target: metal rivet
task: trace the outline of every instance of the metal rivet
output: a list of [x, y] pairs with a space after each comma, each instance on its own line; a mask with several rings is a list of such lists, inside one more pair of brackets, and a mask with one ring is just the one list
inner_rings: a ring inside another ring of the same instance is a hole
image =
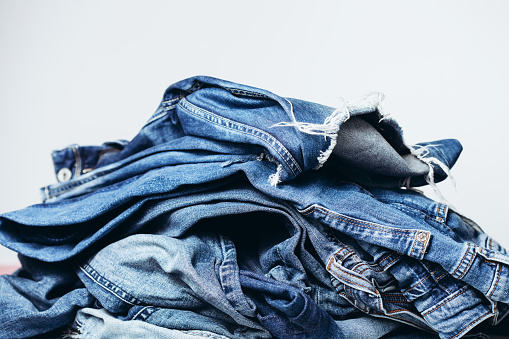
[[417, 240], [421, 242], [425, 242], [426, 241], [428, 236], [427, 235], [425, 232], [419, 232], [417, 235]]
[[57, 174], [57, 181], [61, 183], [69, 181], [72, 177], [72, 171], [67, 168], [63, 168], [59, 170]]

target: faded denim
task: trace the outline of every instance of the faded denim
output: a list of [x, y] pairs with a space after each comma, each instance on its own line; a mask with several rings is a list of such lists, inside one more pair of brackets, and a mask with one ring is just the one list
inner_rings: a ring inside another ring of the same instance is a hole
[[164, 339], [201, 339], [205, 338], [214, 339], [228, 339], [228, 337], [218, 335], [208, 331], [189, 330], [183, 331], [169, 329], [151, 324], [143, 321], [131, 320], [133, 321], [123, 321], [118, 319], [103, 309], [84, 308], [78, 311], [75, 322], [76, 329], [72, 332], [75, 336], [69, 336], [70, 338], [79, 336], [83, 338], [92, 339], [125, 339], [129, 338]]
[[[228, 263], [222, 249], [229, 248], [227, 238], [235, 244], [243, 238], [237, 234], [231, 234], [218, 243], [195, 236], [209, 220], [229, 216], [242, 225], [237, 215], [258, 216], [254, 220], [284, 225], [280, 238], [260, 238], [261, 247], [238, 246], [239, 260], [233, 267], [269, 277], [304, 291], [336, 321], [346, 322], [365, 313], [390, 319], [399, 314], [402, 321], [421, 328], [437, 330], [443, 338], [459, 337], [469, 330], [458, 313], [429, 312], [430, 304], [440, 302], [452, 309], [462, 295], [472, 302], [471, 326], [487, 317], [495, 319], [509, 301], [509, 260], [506, 252], [465, 219], [450, 214], [449, 225], [458, 232], [443, 231], [437, 218], [447, 208], [438, 206], [433, 223], [414, 210], [429, 208], [407, 190], [390, 191], [379, 188], [418, 186], [443, 180], [461, 152], [461, 144], [451, 139], [405, 146], [400, 127], [380, 110], [380, 95], [372, 94], [355, 104], [342, 103], [336, 108], [278, 96], [267, 91], [208, 77], [194, 77], [168, 87], [158, 109], [133, 140], [86, 147], [73, 146], [53, 153], [57, 176], [61, 182], [42, 189], [44, 203], [0, 216], [0, 242], [24, 256], [47, 262], [71, 262], [81, 265], [78, 273], [88, 290], [112, 314], [122, 314], [126, 321], [138, 315], [172, 330], [187, 325], [190, 330], [200, 330], [198, 323], [207, 324], [205, 329], [221, 335], [240, 335], [236, 326], [243, 326], [257, 335], [268, 335], [266, 329], [258, 323], [254, 305], [237, 289], [233, 288], [234, 298], [228, 298], [223, 285], [216, 283], [217, 295], [197, 284], [190, 305], [196, 302], [205, 312], [182, 313], [175, 305], [162, 303], [153, 290], [139, 292], [140, 284], [147, 276], [138, 265], [120, 264], [103, 254], [144, 233], [175, 240], [194, 239], [191, 244], [205, 242], [210, 251], [195, 262], [209, 268], [208, 275], [218, 268], [211, 263], [214, 257]], [[398, 301], [376, 298], [402, 310], [373, 306], [365, 308], [369, 295], [381, 292], [372, 279], [393, 286], [399, 278], [407, 293], [423, 279], [435, 281], [416, 296], [400, 291]], [[17, 329], [4, 326], [18, 319], [14, 308], [7, 305], [8, 299], [0, 311], [0, 329], [16, 333]], [[128, 281], [115, 276], [117, 267], [131, 268], [128, 274], [139, 277]], [[58, 315], [68, 319], [75, 311], [72, 297]], [[19, 287], [6, 283], [9, 299], [17, 300]], [[340, 273], [345, 270], [356, 277], [356, 288]], [[354, 269], [365, 262], [379, 268], [358, 272]], [[440, 297], [434, 294], [447, 279], [446, 290]], [[66, 284], [76, 283], [75, 276], [63, 276]], [[192, 266], [186, 266], [184, 278], [196, 282], [188, 272]], [[358, 257], [344, 254], [351, 245]], [[451, 318], [448, 328], [442, 328], [441, 320]], [[121, 282], [128, 285], [120, 289], [122, 298], [115, 293]], [[327, 236], [331, 231], [339, 242], [330, 241]], [[37, 312], [29, 321], [42, 322]], [[29, 297], [30, 278], [23, 287]], [[364, 187], [346, 181], [356, 181]], [[196, 297], [203, 293], [205, 300]]]

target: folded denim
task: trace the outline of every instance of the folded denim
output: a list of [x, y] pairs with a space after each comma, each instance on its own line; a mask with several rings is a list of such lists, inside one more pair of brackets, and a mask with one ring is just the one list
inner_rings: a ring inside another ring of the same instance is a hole
[[441, 338], [455, 338], [465, 333], [488, 318], [496, 318], [498, 314], [493, 302], [463, 282], [453, 278], [438, 265], [422, 260], [417, 260], [396, 252], [357, 242], [341, 234], [328, 230], [320, 225], [308, 230], [312, 243], [323, 244], [317, 251], [327, 268], [333, 280], [333, 284], [339, 294], [365, 313], [397, 320], [420, 329], [439, 333]]
[[154, 325], [143, 321], [133, 320], [122, 321], [104, 309], [84, 308], [77, 312], [76, 318], [74, 326], [74, 330], [67, 335], [60, 336], [60, 338], [76, 338], [99, 339], [117, 339], [140, 338], [182, 339], [228, 339], [228, 337], [222, 336], [209, 331], [197, 330], [178, 330], [170, 329]]
[[233, 244], [227, 238], [211, 233], [179, 238], [174, 238], [163, 235], [141, 234], [131, 236], [110, 245], [98, 252], [90, 262], [82, 265], [78, 274], [87, 288], [105, 309], [121, 320], [141, 320], [165, 328], [180, 330], [202, 330], [233, 338], [271, 338], [270, 334], [256, 320], [254, 305], [243, 295], [238, 279], [238, 271]]
[[[363, 171], [376, 174], [393, 181], [411, 179], [419, 185], [426, 184], [424, 177], [432, 174], [435, 182], [445, 179], [446, 175], [440, 163], [451, 169], [462, 150], [461, 146], [456, 139], [407, 147], [403, 141], [401, 129], [395, 121], [381, 114], [379, 108], [380, 97], [374, 93], [353, 105], [343, 103], [338, 109], [300, 100], [281, 97], [264, 90], [208, 77], [194, 77], [179, 82], [169, 87], [164, 94], [160, 106], [135, 138], [128, 143], [116, 141], [99, 146], [80, 147], [75, 145], [53, 153], [56, 172], [66, 170], [72, 173], [73, 180], [44, 188], [40, 191], [47, 202], [56, 201], [60, 198], [76, 196], [118, 180], [122, 175], [106, 176], [112, 172], [121, 171], [132, 176], [134, 172], [142, 173], [155, 167], [193, 162], [193, 150], [209, 151], [222, 154], [251, 154], [257, 156], [264, 154], [264, 160], [273, 162], [277, 169], [263, 178], [268, 179], [272, 175], [273, 183], [288, 181], [302, 173], [322, 166], [331, 155], [345, 163], [345, 167], [355, 167], [355, 171]], [[172, 148], [180, 152], [179, 159], [157, 158], [148, 164], [137, 161], [145, 156]], [[162, 145], [167, 145], [166, 149], [157, 149]], [[369, 180], [374, 186], [378, 184], [373, 180]]]
[[[190, 328], [211, 330], [215, 333], [232, 337], [261, 337], [260, 333], [253, 334], [253, 328], [242, 324], [240, 313], [252, 320], [256, 314], [263, 325], [270, 330], [275, 337], [282, 337], [286, 335], [322, 338], [326, 334], [334, 333], [333, 337], [350, 337], [355, 333], [369, 332], [371, 337], [377, 338], [402, 324], [390, 321], [364, 318], [342, 298], [338, 298], [328, 278], [319, 284], [329, 285], [328, 294], [320, 289], [320, 302], [328, 299], [337, 314], [342, 312], [341, 319], [334, 322], [329, 314], [311, 298], [316, 295], [316, 276], [325, 272], [323, 265], [314, 266], [304, 265], [305, 272], [298, 267], [306, 262], [304, 231], [299, 232], [296, 220], [290, 223], [275, 217], [278, 210], [265, 208], [266, 213], [271, 212], [271, 217], [252, 214], [256, 211], [252, 205], [248, 210], [249, 215], [238, 215], [243, 211], [240, 205], [230, 210], [234, 215], [229, 218], [221, 204], [216, 202], [212, 205], [189, 207], [194, 210], [199, 209], [201, 213], [188, 213], [207, 219], [196, 223], [186, 234], [177, 238], [166, 236], [172, 229], [160, 229], [152, 234], [141, 234], [132, 236], [112, 244], [97, 253], [89, 263], [82, 265], [79, 275], [89, 290], [98, 299], [102, 306], [117, 317], [127, 320], [142, 320], [162, 327], [183, 330]], [[250, 301], [253, 295], [244, 296], [245, 288], [262, 288], [253, 282], [261, 282], [283, 294], [287, 292], [299, 296], [298, 300], [308, 301], [291, 310], [287, 309], [288, 316], [278, 317], [264, 313], [270, 306]], [[179, 221], [196, 222], [183, 216], [169, 219], [168, 225], [175, 225]], [[312, 331], [305, 331], [303, 318], [314, 326]], [[239, 222], [243, 222], [251, 232], [237, 229]], [[292, 333], [287, 332], [288, 328], [295, 328], [297, 323], [299, 327]], [[253, 271], [240, 271], [237, 265], [237, 257], [239, 266]], [[273, 326], [281, 326], [284, 330], [277, 331]], [[228, 234], [234, 242], [221, 234]], [[313, 277], [305, 277], [307, 270]], [[262, 276], [254, 271], [265, 272]], [[210, 217], [217, 213], [216, 219]]]
[[278, 338], [346, 338], [331, 316], [316, 304], [304, 291], [292, 286], [270, 278], [247, 271], [240, 271], [240, 283], [244, 291], [253, 301], [257, 309], [257, 316], [261, 324], [270, 331], [272, 335]]
[[47, 263], [21, 256], [19, 257], [23, 267], [12, 275], [0, 275], [0, 338], [7, 339], [26, 338], [55, 330], [72, 323], [76, 311], [80, 308], [93, 306], [95, 300], [75, 274], [75, 267], [70, 263]]
[[[398, 320], [439, 331], [443, 338], [460, 337], [469, 328], [458, 313], [444, 315], [451, 327], [443, 330], [434, 318], [440, 312], [428, 312], [429, 303], [442, 302], [441, 311], [467, 295], [472, 305], [492, 305], [485, 314], [495, 319], [509, 301], [509, 257], [506, 251], [484, 234], [473, 222], [447, 211], [447, 205], [426, 202], [408, 190], [383, 190], [376, 187], [416, 186], [443, 180], [461, 152], [461, 145], [454, 139], [408, 146], [404, 144], [400, 127], [395, 121], [383, 115], [379, 107], [380, 96], [373, 94], [354, 105], [344, 103], [337, 109], [300, 100], [281, 97], [267, 91], [208, 77], [197, 77], [184, 80], [168, 88], [158, 109], [132, 141], [82, 147], [75, 145], [53, 153], [56, 173], [61, 182], [42, 189], [44, 203], [0, 215], [0, 243], [35, 261], [55, 262], [41, 265], [53, 269], [61, 262], [81, 262], [92, 256], [91, 262], [83, 265], [78, 273], [88, 289], [86, 302], [77, 307], [89, 307], [91, 292], [111, 314], [124, 314], [126, 321], [140, 316], [172, 329], [187, 325], [189, 330], [200, 330], [198, 323], [209, 325], [202, 330], [230, 336], [242, 325], [260, 335], [271, 335], [256, 321], [254, 307], [239, 290], [233, 299], [218, 292], [217, 299], [197, 285], [198, 294], [191, 294], [206, 313], [187, 312], [172, 305], [158, 305], [159, 298], [148, 298], [141, 283], [147, 276], [139, 266], [120, 265], [101, 253], [132, 239], [127, 237], [138, 232], [149, 233], [177, 241], [179, 237], [193, 237], [205, 220], [232, 216], [242, 225], [257, 212], [271, 217], [258, 219], [285, 226], [287, 231], [259, 239], [261, 251], [244, 240], [238, 248], [239, 259], [236, 267], [283, 282], [308, 293], [313, 300], [336, 320], [348, 321], [369, 310], [360, 306], [372, 286], [378, 294], [377, 283], [357, 289], [338, 277], [331, 268], [355, 270], [347, 265], [354, 255], [340, 257], [342, 249], [335, 243], [323, 247], [321, 227], [335, 234], [339, 240], [349, 239], [360, 259], [383, 268], [364, 272], [383, 283], [401, 279], [409, 289], [439, 271], [426, 269], [440, 265], [450, 284], [444, 290], [461, 297], [435, 297], [433, 292], [444, 280], [439, 278], [413, 301], [394, 305], [403, 308], [401, 312], [392, 309], [390, 298], [382, 299], [384, 307], [373, 307], [377, 316], [405, 315]], [[32, 312], [28, 320], [11, 325], [19, 312], [7, 300], [1, 304], [0, 326], [16, 335], [26, 324], [41, 322], [45, 315]], [[22, 304], [39, 296], [30, 293], [31, 277], [24, 282], [15, 276], [0, 280], [6, 287], [6, 295]], [[68, 319], [74, 311], [75, 300], [71, 297], [71, 302], [50, 317]], [[118, 290], [129, 300], [143, 300], [130, 304], [115, 294], [120, 283], [133, 283], [132, 291]], [[138, 278], [127, 281], [114, 272], [126, 270]], [[213, 245], [212, 257], [228, 246], [226, 237], [221, 246]], [[306, 249], [310, 241], [316, 253], [322, 253], [321, 260]], [[60, 277], [65, 283], [76, 282], [76, 276]], [[49, 325], [35, 324], [33, 329], [50, 330]], [[480, 310], [474, 309], [466, 318], [479, 316]], [[356, 180], [367, 189], [341, 180]], [[367, 283], [360, 272], [359, 287]], [[56, 283], [52, 281], [42, 289], [51, 289]], [[471, 293], [470, 286], [485, 294]], [[96, 266], [106, 265], [103, 274]]]
[[[398, 191], [386, 190], [382, 191], [372, 190], [372, 194], [381, 201], [395, 207], [416, 220], [426, 223], [435, 229], [434, 233], [439, 232], [446, 235], [454, 241], [450, 244], [463, 243], [462, 255], [462, 259], [455, 262], [451, 260], [440, 263], [451, 275], [473, 286], [494, 301], [509, 302], [509, 286], [507, 285], [509, 277], [509, 257], [506, 250], [492, 238], [488, 235], [473, 221], [449, 209], [446, 205], [410, 191]], [[451, 248], [442, 250], [444, 254], [450, 255]]]
[[[55, 167], [59, 171], [65, 169], [73, 173], [72, 180], [43, 188], [42, 192], [47, 203], [30, 207], [21, 211], [4, 214], [0, 219], [0, 240], [2, 244], [28, 256], [48, 261], [64, 260], [87, 247], [99, 237], [114, 228], [117, 222], [110, 215], [114, 209], [128, 216], [136, 207], [136, 199], [177, 191], [182, 187], [192, 186], [196, 190], [203, 190], [205, 184], [223, 179], [243, 170], [255, 186], [265, 186], [287, 181], [324, 164], [328, 153], [346, 154], [345, 150], [333, 148], [341, 125], [350, 117], [365, 118], [375, 125], [376, 136], [383, 134], [388, 142], [378, 153], [412, 155], [411, 149], [404, 145], [400, 129], [396, 122], [381, 115], [373, 98], [369, 97], [357, 105], [343, 105], [340, 110], [300, 100], [284, 98], [263, 90], [207, 77], [195, 77], [180, 82], [169, 87], [158, 110], [130, 143], [107, 143], [99, 147], [80, 148], [74, 145], [67, 149], [54, 153]], [[445, 144], [425, 144], [418, 147], [427, 149], [428, 157], [420, 157], [429, 167], [436, 182], [444, 178], [441, 164], [453, 165], [462, 149], [458, 142], [450, 142]], [[90, 232], [98, 231], [90, 238], [79, 242], [72, 254], [66, 242], [77, 242], [89, 236], [82, 227], [93, 220], [94, 225], [107, 224], [105, 228], [89, 227]], [[402, 172], [387, 170], [385, 174], [402, 180], [411, 178], [412, 171]], [[53, 245], [40, 249], [38, 243]], [[413, 173], [422, 177], [422, 169]], [[27, 248], [31, 241], [36, 249]], [[233, 166], [241, 162], [247, 166]], [[35, 238], [26, 237], [33, 233]]]

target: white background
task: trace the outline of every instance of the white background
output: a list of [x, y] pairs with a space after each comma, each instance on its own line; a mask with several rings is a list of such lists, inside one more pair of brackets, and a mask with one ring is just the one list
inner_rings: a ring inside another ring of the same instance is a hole
[[[472, 218], [505, 247], [509, 247], [509, 232], [506, 224], [508, 179], [507, 144], [509, 83], [509, 1], [249, 1], [52, 1], [0, 0], [0, 213], [39, 203], [39, 187], [55, 182], [50, 152], [73, 143], [89, 145], [120, 138], [131, 139], [155, 110], [166, 87], [179, 80], [194, 75], [209, 75], [270, 90], [278, 94], [336, 106], [340, 97], [352, 101], [372, 90], [385, 92], [384, 108], [403, 126], [407, 143], [450, 138], [459, 138], [465, 149], [453, 172], [457, 182], [457, 193], [448, 180], [439, 187], [459, 211]], [[13, 252], [0, 248], [0, 264], [16, 263]]]

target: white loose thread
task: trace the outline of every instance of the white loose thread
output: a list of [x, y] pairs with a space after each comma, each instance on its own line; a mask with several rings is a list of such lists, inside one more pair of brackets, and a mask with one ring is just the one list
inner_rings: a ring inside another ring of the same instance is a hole
[[337, 136], [340, 125], [350, 118], [350, 114], [346, 103], [343, 101], [341, 106], [335, 110], [325, 119], [323, 124], [319, 124], [303, 122], [298, 122], [292, 114], [293, 122], [281, 122], [272, 126], [273, 127], [288, 127], [290, 126], [295, 127], [300, 131], [306, 134], [315, 135], [322, 135], [325, 139], [330, 138], [330, 144], [327, 150], [321, 151], [317, 159], [318, 163], [314, 169], [319, 169], [328, 159], [337, 143]]
[[410, 152], [423, 162], [428, 165], [429, 169], [428, 173], [425, 178], [426, 182], [432, 187], [435, 193], [444, 203], [448, 203], [446, 198], [443, 196], [434, 180], [434, 173], [433, 164], [438, 165], [448, 176], [450, 178], [453, 185], [456, 189], [456, 182], [448, 166], [438, 159], [434, 157], [428, 157], [429, 153], [428, 147], [436, 147], [436, 145], [428, 145], [424, 146], [416, 145], [412, 145], [414, 146], [409, 146]]
[[277, 185], [277, 184], [281, 182], [281, 178], [280, 178], [283, 168], [281, 164], [278, 164], [277, 167], [276, 173], [270, 175], [269, 178], [269, 182], [271, 186], [276, 187]]
[[325, 139], [330, 138], [330, 144], [326, 151], [320, 151], [320, 154], [317, 159], [318, 163], [314, 169], [318, 169], [322, 167], [331, 155], [336, 145], [338, 133], [341, 125], [350, 118], [350, 111], [359, 110], [364, 110], [371, 111], [378, 110], [383, 115], [383, 111], [380, 106], [381, 102], [384, 98], [384, 94], [379, 92], [371, 92], [367, 94], [354, 104], [349, 104], [340, 97], [341, 105], [326, 118], [322, 124], [309, 123], [297, 121], [294, 115], [293, 106], [290, 101], [286, 100], [290, 103], [291, 110], [292, 122], [281, 122], [274, 125], [271, 127], [294, 127], [303, 133], [313, 135], [323, 135]]

